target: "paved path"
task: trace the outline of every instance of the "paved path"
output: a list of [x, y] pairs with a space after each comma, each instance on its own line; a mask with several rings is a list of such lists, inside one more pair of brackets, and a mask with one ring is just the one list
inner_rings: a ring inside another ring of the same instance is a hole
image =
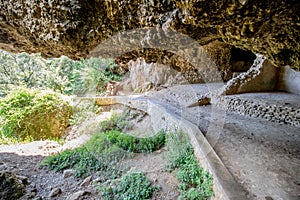
[[[156, 125], [162, 126], [167, 124], [166, 118], [161, 118], [165, 113], [176, 118], [178, 124], [188, 130], [187, 123], [190, 126], [196, 125], [206, 137], [199, 140], [200, 148], [207, 148], [202, 144], [203, 140], [207, 140], [220, 160], [219, 166], [224, 164], [226, 169], [236, 182], [245, 190], [249, 192], [248, 199], [276, 199], [289, 200], [300, 199], [300, 129], [297, 123], [285, 124], [276, 123], [263, 117], [252, 117], [242, 112], [233, 112], [219, 108], [213, 105], [187, 108], [187, 106], [195, 102], [214, 88], [218, 88], [221, 85], [180, 85], [143, 96], [127, 98], [121, 97], [118, 101], [149, 112], [155, 104], [162, 110], [154, 116]], [[289, 112], [290, 106], [294, 111], [284, 114], [288, 116], [295, 122], [299, 119], [297, 115], [300, 111], [300, 96], [283, 93], [256, 93], [254, 94], [246, 94], [227, 96], [232, 99], [251, 100], [251, 102], [258, 105], [264, 102], [279, 108], [276, 112]], [[230, 193], [235, 191], [238, 192], [234, 186], [230, 189], [223, 184], [230, 183], [223, 180], [229, 177], [215, 172], [220, 180], [219, 182]], [[204, 162], [210, 162], [214, 170], [218, 170], [217, 166], [213, 166], [214, 159], [209, 158]], [[230, 199], [241, 199], [241, 197], [229, 194]], [[265, 112], [261, 109], [259, 112]], [[242, 196], [242, 189], [240, 193]]]

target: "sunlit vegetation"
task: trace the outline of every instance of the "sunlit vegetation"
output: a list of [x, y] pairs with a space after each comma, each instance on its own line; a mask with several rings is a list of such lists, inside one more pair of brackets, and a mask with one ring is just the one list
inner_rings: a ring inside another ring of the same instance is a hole
[[69, 118], [71, 114], [71, 108], [67, 102], [63, 100], [61, 95], [52, 91], [20, 88], [12, 91], [5, 97], [0, 99], [0, 137], [2, 141], [9, 141], [9, 139], [16, 141], [29, 141], [41, 139], [49, 139], [59, 138], [69, 123]]
[[97, 112], [97, 108], [89, 105], [89, 108], [76, 105], [72, 108], [69, 106], [69, 102], [65, 100], [66, 95], [78, 96], [89, 95], [100, 95], [105, 93], [104, 85], [110, 81], [120, 81], [122, 76], [117, 70], [113, 60], [98, 58], [83, 59], [75, 61], [63, 56], [59, 58], [47, 59], [43, 58], [40, 54], [32, 54], [24, 53], [16, 54], [10, 53], [0, 50], [0, 143], [22, 142], [40, 139], [53, 139], [58, 140], [67, 126], [81, 123], [85, 119], [87, 111]]

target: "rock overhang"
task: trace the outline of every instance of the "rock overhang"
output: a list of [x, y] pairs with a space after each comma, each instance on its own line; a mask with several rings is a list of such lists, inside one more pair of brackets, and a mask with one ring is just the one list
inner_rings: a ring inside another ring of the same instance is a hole
[[[169, 0], [151, 1], [147, 0], [127, 1], [99, 0], [64, 0], [60, 1], [56, 0], [38, 2], [31, 0], [0, 1], [0, 15], [1, 19], [0, 26], [0, 48], [14, 52], [40, 52], [46, 57], [56, 57], [64, 55], [76, 60], [81, 57], [87, 57], [92, 50], [102, 42], [119, 32], [146, 27], [160, 27], [166, 30], [170, 29], [189, 36], [201, 45], [207, 45], [214, 41], [240, 48], [264, 55], [276, 66], [284, 66], [288, 65], [295, 69], [299, 70], [300, 35], [299, 22], [300, 5], [297, 0], [274, 1], [237, 1], [197, 0], [185, 1]], [[127, 59], [131, 59], [130, 54]]]

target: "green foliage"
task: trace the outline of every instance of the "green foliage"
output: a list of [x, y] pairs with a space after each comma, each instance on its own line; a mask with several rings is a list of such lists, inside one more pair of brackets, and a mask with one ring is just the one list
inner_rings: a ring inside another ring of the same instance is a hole
[[133, 126], [134, 125], [125, 118], [127, 117], [123, 115], [119, 115], [113, 114], [109, 120], [103, 121], [100, 124], [100, 131], [105, 132], [113, 130], [123, 131], [124, 130], [130, 130]]
[[186, 163], [182, 165], [179, 169], [176, 174], [177, 175], [177, 179], [181, 182], [180, 189], [180, 198], [182, 199], [195, 200], [199, 200], [208, 199], [214, 195], [212, 188], [213, 186], [212, 176], [206, 171], [201, 168], [195, 159], [191, 157], [187, 159]]
[[101, 110], [101, 107], [97, 106], [95, 103], [95, 101], [89, 99], [87, 100], [74, 98], [72, 104], [72, 115], [70, 119], [70, 125], [79, 125], [85, 121], [89, 119], [90, 121], [93, 117], [94, 119]]
[[159, 149], [164, 143], [165, 139], [165, 135], [162, 131], [152, 137], [146, 138], [138, 138], [118, 132], [120, 131], [115, 130], [110, 132], [94, 134], [92, 138], [83, 146], [72, 150], [68, 150], [56, 155], [48, 157], [42, 162], [41, 166], [48, 166], [51, 170], [61, 171], [71, 168], [75, 170], [78, 177], [83, 177], [100, 170], [103, 181], [111, 178], [115, 178], [121, 175], [122, 170], [118, 168], [118, 163], [122, 160], [129, 157], [132, 154], [129, 152], [140, 152], [147, 153]]
[[177, 130], [172, 133], [167, 133], [166, 143], [168, 150], [165, 155], [168, 162], [167, 168], [172, 170], [176, 170], [176, 175], [181, 184], [179, 189], [180, 193], [179, 199], [196, 200], [201, 200], [210, 199], [214, 194], [212, 187], [213, 187], [213, 182], [211, 174], [210, 174], [202, 168], [199, 165], [194, 154], [193, 148], [189, 141], [188, 137], [180, 130]]
[[79, 147], [72, 150], [67, 150], [59, 154], [47, 157], [41, 164], [41, 166], [46, 166], [50, 169], [62, 172], [63, 170], [71, 168], [75, 170], [77, 177], [85, 177], [97, 171], [101, 177], [103, 181], [116, 178], [121, 176], [123, 168], [119, 167], [118, 162], [130, 156], [129, 152], [126, 152], [114, 145], [109, 142], [104, 134], [96, 134], [83, 146]]
[[121, 114], [113, 114], [111, 118], [109, 120], [101, 122], [100, 125], [100, 130], [103, 132], [105, 132], [113, 130], [117, 130], [123, 132], [127, 132], [127, 131], [132, 129], [134, 124], [133, 123], [132, 121], [139, 122], [142, 120], [145, 115], [145, 114], [142, 113], [136, 110], [132, 109], [126, 106]]
[[188, 158], [192, 156], [193, 156], [194, 151], [192, 146], [189, 141], [189, 139], [186, 134], [185, 134], [180, 130], [175, 130], [177, 131], [167, 133], [166, 141], [166, 145], [168, 149], [168, 150], [165, 154], [165, 158], [167, 159], [168, 163], [167, 167], [169, 170], [173, 170], [180, 167], [181, 166], [186, 163], [187, 159]]
[[[57, 91], [64, 91], [64, 86], [67, 82], [67, 80], [64, 76], [60, 76], [59, 70], [52, 62], [45, 59], [41, 57], [41, 54], [30, 54], [24, 53], [16, 54], [10, 53], [0, 50], [0, 95], [5, 95], [7, 91], [11, 90], [14, 86], [25, 86], [29, 88], [50, 88]], [[65, 56], [62, 60], [66, 59]]]
[[100, 131], [105, 132], [113, 130], [124, 131], [126, 131], [132, 129], [133, 125], [128, 119], [126, 112], [121, 113], [123, 114], [113, 114], [109, 120], [104, 121], [100, 123]]
[[138, 153], [149, 153], [159, 149], [165, 144], [165, 134], [162, 130], [155, 135], [151, 137], [143, 138], [139, 138], [126, 134], [119, 132], [121, 131], [113, 130], [113, 131], [109, 131], [104, 134], [106, 134], [108, 139], [111, 143], [116, 144], [116, 145], [124, 150], [131, 152]]
[[0, 138], [15, 138], [17, 141], [39, 139], [46, 139], [59, 137], [67, 126], [71, 111], [70, 106], [64, 101], [62, 99], [61, 95], [50, 91], [42, 91], [20, 88], [13, 91], [4, 98], [0, 99]]
[[106, 186], [100, 188], [101, 193], [104, 199], [109, 200], [113, 199], [116, 200], [137, 200], [150, 199], [153, 195], [155, 192], [159, 190], [159, 186], [153, 186], [147, 178], [145, 174], [140, 172], [133, 172], [131, 173], [126, 175], [118, 182], [113, 186]]
[[75, 78], [73, 79], [69, 78], [73, 83], [71, 88], [75, 88], [73, 89], [73, 93], [77, 94], [88, 93], [103, 92], [105, 91], [104, 87], [107, 82], [112, 81], [120, 81], [122, 77], [121, 75], [116, 73], [114, 69], [116, 67], [112, 59], [107, 59], [91, 58], [86, 60], [82, 59], [78, 61], [78, 65], [82, 65], [81, 66], [78, 71], [77, 69], [75, 74], [77, 74]]
[[89, 93], [103, 92], [103, 87], [106, 82], [111, 81], [118, 81], [121, 79], [121, 75], [116, 72], [114, 62], [110, 59], [92, 58], [84, 60], [74, 61], [64, 56], [59, 58], [45, 59], [39, 54], [26, 54], [28, 53], [14, 54], [0, 50], [0, 96], [5, 96], [14, 86], [24, 86], [28, 88], [36, 88], [51, 89], [66, 94], [76, 94], [81, 95]]

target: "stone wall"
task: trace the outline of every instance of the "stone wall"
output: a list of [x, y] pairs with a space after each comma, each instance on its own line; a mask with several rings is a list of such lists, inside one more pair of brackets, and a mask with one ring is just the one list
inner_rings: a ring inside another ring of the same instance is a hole
[[[256, 99], [250, 96], [252, 95], [245, 96], [241, 96], [231, 95], [229, 96], [224, 96], [217, 99], [214, 103], [219, 107], [225, 110], [235, 113], [251, 117], [260, 118], [281, 124], [286, 124], [294, 126], [300, 127], [300, 107], [296, 105], [292, 105], [283, 103], [277, 103], [271, 104], [273, 103], [267, 100]], [[272, 96], [268, 97], [272, 99]]]

